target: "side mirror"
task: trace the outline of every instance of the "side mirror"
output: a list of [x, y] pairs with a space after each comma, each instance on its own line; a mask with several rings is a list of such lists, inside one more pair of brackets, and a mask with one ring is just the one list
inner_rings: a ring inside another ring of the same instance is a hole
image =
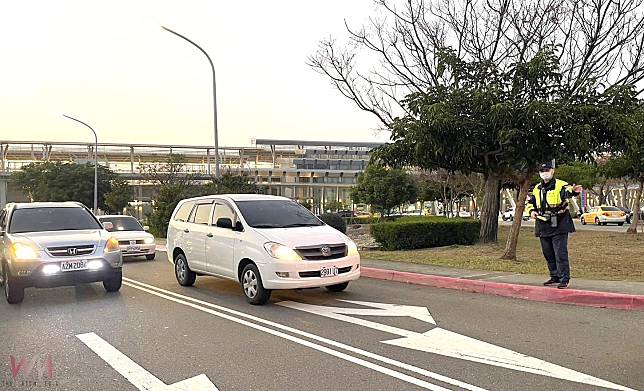
[[144, 224], [143, 229], [145, 232], [149, 232], [149, 228], [150, 230], [149, 226], [145, 225]]
[[103, 225], [104, 229], [108, 231], [108, 232], [112, 232], [114, 228], [114, 226], [112, 222], [104, 222]]
[[244, 229], [243, 224], [239, 221], [237, 221], [235, 225], [233, 230], [237, 232], [241, 232], [245, 230]]
[[232, 220], [229, 218], [219, 218], [216, 223], [216, 226], [220, 228], [230, 229], [234, 229], [233, 228]]

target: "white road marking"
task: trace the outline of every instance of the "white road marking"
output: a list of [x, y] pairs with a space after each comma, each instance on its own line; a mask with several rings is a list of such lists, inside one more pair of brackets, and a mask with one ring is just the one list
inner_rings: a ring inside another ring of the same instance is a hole
[[80, 334], [75, 336], [79, 339], [120, 374], [136, 387], [139, 391], [218, 391], [217, 387], [213, 384], [205, 374], [193, 377], [171, 385], [167, 385], [100, 337], [94, 333]]
[[[357, 314], [364, 315], [369, 313], [356, 313], [360, 309], [321, 306], [289, 301], [275, 303], [285, 307], [303, 311], [401, 336], [402, 338], [382, 342], [387, 344], [490, 365], [586, 384], [618, 390], [631, 391], [635, 390], [554, 364], [485, 342], [440, 328], [434, 328], [424, 333], [420, 333], [349, 316], [344, 314]], [[362, 305], [383, 307], [383, 303], [362, 302]]]
[[[244, 318], [320, 342], [390, 365], [442, 382], [472, 391], [487, 391], [483, 388], [473, 385], [408, 364], [333, 340], [238, 311], [160, 288], [124, 277], [124, 284], [128, 286], [177, 303], [185, 305], [216, 316], [292, 341], [311, 348], [366, 367], [427, 389], [446, 391], [445, 388], [361, 359], [275, 330], [231, 316], [233, 315]], [[209, 309], [211, 308], [230, 313], [231, 315]]]

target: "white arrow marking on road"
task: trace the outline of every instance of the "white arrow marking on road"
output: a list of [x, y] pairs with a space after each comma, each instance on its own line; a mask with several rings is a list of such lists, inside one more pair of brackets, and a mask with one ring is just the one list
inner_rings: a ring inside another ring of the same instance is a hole
[[213, 384], [205, 374], [200, 375], [169, 385], [168, 386], [149, 372], [94, 333], [76, 335], [80, 340], [137, 388], [139, 391], [218, 391], [217, 387]]
[[424, 333], [420, 333], [346, 315], [358, 315], [393, 316], [397, 317], [407, 316], [433, 324], [436, 324], [426, 307], [400, 305], [355, 301], [345, 301], [355, 304], [379, 309], [367, 308], [350, 308], [321, 306], [289, 301], [284, 301], [276, 304], [286, 307], [303, 311], [401, 336], [402, 338], [380, 342], [392, 345], [485, 364], [596, 386], [625, 391], [637, 391], [632, 389], [529, 356], [485, 342], [437, 327]]

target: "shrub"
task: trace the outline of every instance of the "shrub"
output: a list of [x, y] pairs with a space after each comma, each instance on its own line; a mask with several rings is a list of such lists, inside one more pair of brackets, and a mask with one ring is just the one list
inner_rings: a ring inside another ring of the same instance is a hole
[[480, 221], [472, 219], [451, 219], [440, 217], [418, 218], [401, 218], [394, 222], [379, 223], [371, 225], [371, 234], [384, 250], [407, 250], [423, 248], [445, 246], [457, 244], [466, 245], [474, 244], [479, 239]]
[[320, 219], [328, 225], [334, 228], [343, 233], [346, 233], [347, 226], [346, 222], [343, 218], [336, 215], [336, 214], [327, 213], [320, 215]]

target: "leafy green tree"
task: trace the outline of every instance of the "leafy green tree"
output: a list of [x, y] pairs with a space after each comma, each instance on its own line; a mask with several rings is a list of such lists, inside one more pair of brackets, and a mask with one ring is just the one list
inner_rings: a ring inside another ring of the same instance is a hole
[[107, 206], [108, 211], [115, 213], [121, 214], [124, 208], [132, 201], [134, 196], [134, 192], [132, 186], [125, 181], [121, 179], [115, 179], [112, 183], [112, 188], [110, 192], [105, 195], [105, 202]]
[[373, 210], [377, 211], [384, 215], [390, 214], [392, 209], [405, 203], [411, 203], [417, 201], [417, 189], [413, 180], [407, 173], [400, 169], [387, 168], [370, 163], [365, 172], [359, 175], [357, 185], [352, 188], [352, 197], [355, 202], [360, 203], [370, 204]]
[[181, 154], [169, 153], [162, 163], [154, 164], [142, 164], [139, 168], [141, 173], [147, 181], [162, 185], [171, 185], [178, 184], [185, 185], [192, 184], [194, 176], [186, 171], [186, 159], [184, 155]]
[[[36, 162], [25, 166], [19, 171], [12, 174], [11, 179], [15, 186], [20, 189], [33, 201], [78, 201], [90, 208], [93, 208], [94, 188], [94, 166], [90, 164], [81, 164], [62, 162]], [[106, 210], [105, 195], [112, 190], [112, 181], [117, 177], [115, 173], [107, 168], [99, 165], [98, 170], [97, 196], [99, 208]]]
[[340, 201], [333, 200], [325, 203], [325, 208], [326, 210], [330, 210], [332, 212], [336, 212], [344, 209], [344, 204]]
[[203, 186], [202, 192], [205, 194], [253, 194], [258, 193], [259, 189], [258, 187], [249, 177], [245, 176], [229, 174], [223, 174], [220, 178], [216, 178], [210, 183]]
[[167, 228], [172, 214], [177, 205], [181, 200], [202, 195], [198, 186], [177, 184], [167, 184], [160, 187], [158, 194], [153, 203], [153, 211], [148, 217], [148, 222], [150, 227], [151, 233], [158, 237], [167, 237]]
[[608, 181], [609, 175], [603, 164], [590, 163], [577, 161], [566, 165], [556, 167], [556, 176], [561, 179], [573, 184], [578, 184], [582, 186], [591, 193], [598, 197], [600, 204], [605, 204], [609, 185]]

